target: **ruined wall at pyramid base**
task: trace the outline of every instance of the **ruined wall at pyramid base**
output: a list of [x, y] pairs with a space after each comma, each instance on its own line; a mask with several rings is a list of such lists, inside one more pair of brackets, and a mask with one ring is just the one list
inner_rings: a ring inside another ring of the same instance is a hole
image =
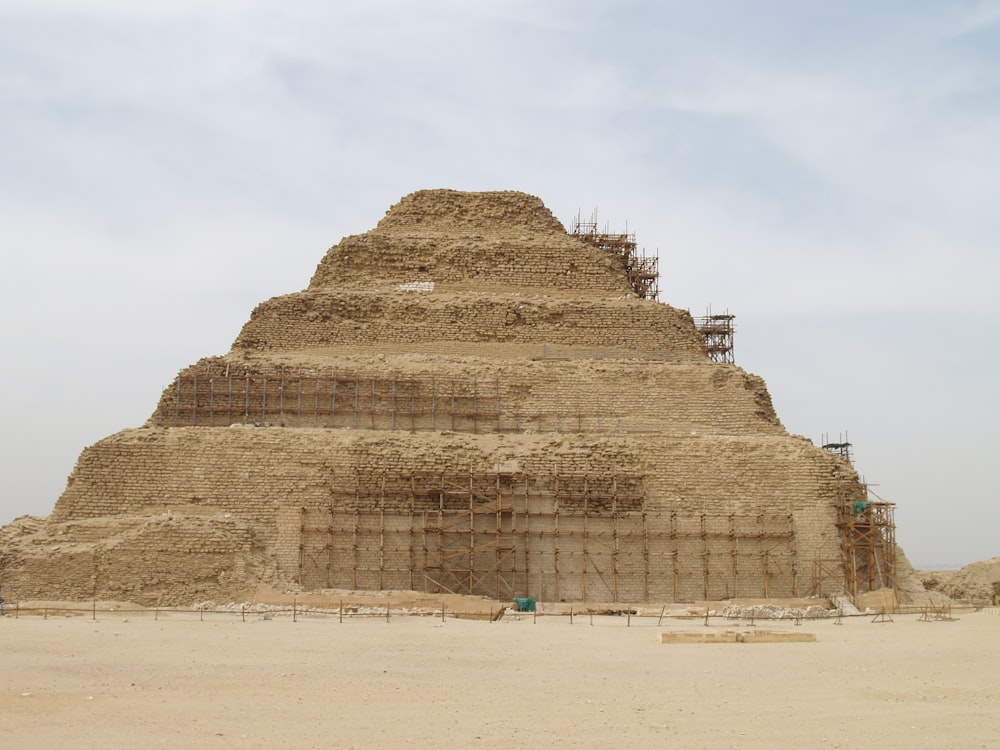
[[129, 429], [85, 450], [44, 534], [64, 540], [44, 555], [23, 554], [33, 544], [29, 537], [6, 544], [18, 564], [5, 567], [5, 592], [21, 598], [127, 598], [149, 604], [243, 599], [261, 582], [300, 588], [408, 589], [478, 594], [503, 599], [527, 594], [542, 600], [643, 602], [827, 594], [843, 588], [832, 489], [843, 465], [804, 440], [780, 436], [770, 438], [559, 435], [474, 435], [273, 428]]
[[122, 515], [63, 522], [34, 518], [21, 519], [3, 529], [0, 565], [4, 573], [4, 595], [7, 600], [88, 601], [95, 600], [130, 601], [149, 606], [176, 604], [188, 605], [200, 601], [245, 601], [251, 597], [259, 580], [267, 577], [267, 549], [255, 536], [254, 525], [222, 513], [192, 516], [183, 514], [163, 513], [154, 515]]

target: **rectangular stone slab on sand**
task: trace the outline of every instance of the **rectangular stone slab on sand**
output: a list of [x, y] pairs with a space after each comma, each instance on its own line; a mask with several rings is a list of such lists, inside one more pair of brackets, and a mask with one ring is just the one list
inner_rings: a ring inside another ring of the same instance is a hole
[[808, 632], [789, 632], [767, 631], [741, 632], [727, 630], [722, 632], [670, 632], [661, 634], [661, 643], [771, 643], [794, 642], [816, 642], [815, 634]]

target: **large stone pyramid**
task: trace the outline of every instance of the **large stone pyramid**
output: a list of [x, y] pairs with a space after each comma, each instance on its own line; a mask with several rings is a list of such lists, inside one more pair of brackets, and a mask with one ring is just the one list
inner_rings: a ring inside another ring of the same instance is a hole
[[856, 592], [892, 582], [891, 523], [861, 523], [872, 510], [849, 460], [784, 431], [761, 379], [713, 356], [690, 314], [648, 298], [649, 274], [635, 274], [632, 256], [610, 250], [602, 235], [569, 234], [537, 198], [514, 192], [466, 193], [434, 189], [406, 196], [368, 233], [346, 238], [326, 253], [307, 289], [259, 304], [226, 356], [207, 358], [181, 371], [164, 393], [146, 426], [121, 431], [84, 450], [50, 518], [20, 520], [0, 531], [0, 575], [7, 597], [58, 599], [129, 599], [143, 604], [245, 599], [262, 583], [286, 589], [403, 589], [562, 601], [680, 601]]

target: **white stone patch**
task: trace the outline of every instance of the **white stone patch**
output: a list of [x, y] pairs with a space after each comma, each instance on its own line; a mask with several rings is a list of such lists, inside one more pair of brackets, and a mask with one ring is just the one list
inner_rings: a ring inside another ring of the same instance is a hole
[[430, 292], [434, 290], [435, 284], [433, 281], [415, 281], [413, 282], [409, 282], [396, 286], [397, 291], [409, 292], [410, 291], [419, 291]]

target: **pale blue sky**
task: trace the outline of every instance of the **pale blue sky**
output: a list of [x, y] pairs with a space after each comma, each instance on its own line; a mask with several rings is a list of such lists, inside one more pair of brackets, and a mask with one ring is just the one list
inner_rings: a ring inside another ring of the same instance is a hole
[[402, 196], [419, 188], [518, 189], [540, 196], [565, 224], [580, 210], [635, 230], [648, 251], [660, 250], [662, 301], [702, 314], [708, 305], [737, 314], [736, 363], [764, 377], [785, 427], [814, 440], [848, 431], [859, 471], [897, 506], [898, 539], [916, 565], [962, 563], [998, 555], [997, 394], [1000, 252], [1000, 2], [659, 2], [371, 0], [353, 4], [243, 0], [217, 3], [8, 0], [0, 4], [0, 302], [6, 420], [2, 431], [0, 521], [50, 512], [81, 449], [120, 428], [142, 424], [175, 372], [202, 356], [226, 352], [255, 303], [304, 287], [327, 247], [346, 235], [366, 231]]

